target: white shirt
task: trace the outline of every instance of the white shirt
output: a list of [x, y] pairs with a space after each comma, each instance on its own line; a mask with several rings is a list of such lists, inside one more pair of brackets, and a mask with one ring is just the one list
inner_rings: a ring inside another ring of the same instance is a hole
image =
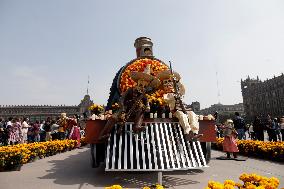
[[11, 120], [10, 122], [9, 120], [7, 123], [7, 126], [11, 126], [12, 124]]
[[22, 129], [28, 129], [30, 127], [25, 120], [22, 124]]

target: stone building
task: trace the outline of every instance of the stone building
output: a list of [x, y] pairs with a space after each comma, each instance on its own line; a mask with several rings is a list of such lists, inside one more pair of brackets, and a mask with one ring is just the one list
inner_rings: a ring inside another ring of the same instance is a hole
[[269, 114], [273, 117], [279, 117], [284, 115], [284, 77], [283, 72], [280, 76], [276, 77], [275, 76], [271, 79], [265, 81], [261, 81], [257, 76], [257, 79], [252, 79], [249, 77], [246, 79], [241, 81], [241, 86], [244, 106], [244, 110], [246, 115], [249, 120], [253, 120], [255, 115], [264, 116]]
[[222, 123], [226, 120], [229, 119], [233, 119], [235, 115], [234, 116], [235, 112], [241, 113], [240, 114], [241, 116], [245, 116], [244, 114], [244, 110], [243, 103], [236, 104], [232, 105], [224, 105], [220, 103], [212, 105], [208, 108], [203, 109], [198, 112], [195, 113], [203, 115], [207, 115], [209, 114], [214, 115], [215, 112], [218, 112], [218, 121], [216, 122]]
[[212, 105], [208, 108], [207, 108], [200, 110], [200, 113], [204, 115], [211, 114], [213, 115], [216, 111], [220, 114], [235, 114], [233, 113], [238, 112], [241, 114], [239, 115], [244, 115], [244, 112], [243, 103], [236, 104], [232, 105], [224, 105], [220, 103]]
[[32, 121], [39, 120], [44, 120], [48, 117], [52, 117], [50, 118], [55, 119], [63, 112], [67, 113], [67, 116], [71, 116], [76, 114], [81, 115], [84, 113], [88, 112], [88, 107], [94, 103], [91, 100], [89, 95], [87, 93], [81, 101], [79, 105], [70, 106], [62, 105], [55, 106], [53, 105], [4, 105], [6, 106], [0, 105], [0, 117], [6, 119], [10, 117], [16, 117], [21, 118], [26, 117], [30, 119]]

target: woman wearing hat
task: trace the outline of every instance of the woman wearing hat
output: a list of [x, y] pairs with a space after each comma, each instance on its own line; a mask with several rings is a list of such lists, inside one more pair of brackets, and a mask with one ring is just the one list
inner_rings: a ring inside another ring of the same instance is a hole
[[237, 152], [239, 152], [237, 145], [236, 139], [237, 135], [237, 133], [234, 128], [233, 123], [234, 122], [230, 119], [229, 119], [224, 123], [226, 124], [222, 127], [223, 131], [224, 138], [223, 145], [223, 151], [226, 152], [227, 156], [227, 158], [230, 158], [230, 153], [233, 153], [234, 158], [237, 158]]
[[161, 72], [156, 76], [161, 80], [163, 88], [165, 92], [164, 97], [163, 95], [164, 100], [168, 105], [170, 109], [170, 110], [176, 118], [178, 118], [179, 122], [182, 127], [183, 128], [186, 139], [190, 141], [199, 139], [202, 135], [203, 134], [198, 134], [199, 130], [199, 124], [197, 115], [192, 111], [187, 112], [183, 112], [179, 106], [181, 106], [177, 100], [173, 82], [174, 78], [177, 82], [177, 86], [178, 92], [177, 92], [179, 96], [183, 96], [185, 93], [185, 89], [180, 80], [181, 79], [180, 75], [176, 72], [171, 73], [171, 71], [170, 70], [166, 70]]
[[125, 123], [129, 118], [134, 120], [134, 126], [133, 131], [137, 133], [144, 130], [144, 127], [142, 127], [142, 124], [145, 112], [150, 111], [150, 107], [146, 94], [148, 94], [156, 91], [160, 84], [160, 80], [150, 74], [151, 72], [150, 64], [148, 64], [143, 72], [131, 72], [130, 74], [131, 78], [138, 84], [135, 87], [127, 89], [122, 95], [119, 101], [120, 107], [119, 111], [111, 116], [106, 124], [105, 128], [101, 132], [99, 138], [102, 140], [108, 138], [109, 134], [116, 123], [118, 123], [120, 127], [119, 131], [120, 133]]

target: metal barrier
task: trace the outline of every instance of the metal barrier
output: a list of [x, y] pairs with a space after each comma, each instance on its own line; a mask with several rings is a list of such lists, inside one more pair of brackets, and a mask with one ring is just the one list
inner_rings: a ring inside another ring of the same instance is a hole
[[182, 129], [178, 122], [144, 122], [144, 126], [146, 127], [145, 131], [135, 135], [132, 131], [133, 123], [128, 121], [125, 125], [124, 132], [120, 135], [116, 134], [116, 128], [112, 133], [108, 141], [106, 152], [106, 171], [166, 171], [181, 170], [194, 169], [203, 167], [207, 167], [201, 146], [199, 141], [191, 142], [185, 141]]

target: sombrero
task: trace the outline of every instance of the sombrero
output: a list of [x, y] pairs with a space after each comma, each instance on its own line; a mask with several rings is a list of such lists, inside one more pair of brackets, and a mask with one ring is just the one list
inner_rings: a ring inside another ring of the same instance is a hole
[[160, 80], [156, 77], [151, 75], [151, 66], [152, 65], [148, 64], [147, 65], [143, 72], [132, 72], [130, 73], [130, 77], [136, 82], [140, 81], [138, 80], [143, 80], [149, 82], [149, 84], [150, 86], [155, 88], [159, 87], [160, 83], [161, 84]]
[[174, 71], [173, 72], [172, 74], [170, 70], [165, 70], [163, 71], [162, 71], [157, 74], [157, 78], [161, 79], [159, 80], [161, 81], [172, 78], [173, 77], [175, 77], [178, 82], [177, 81], [177, 86], [179, 89], [179, 91], [180, 95], [184, 95], [185, 93], [185, 88], [183, 84], [179, 82], [181, 78], [180, 74]]
[[170, 70], [165, 70], [163, 71], [162, 71], [157, 74], [157, 79], [158, 77], [161, 81], [167, 79], [172, 78], [170, 77], [174, 76], [178, 82], [181, 78], [180, 74], [174, 71], [173, 72], [172, 74]]

